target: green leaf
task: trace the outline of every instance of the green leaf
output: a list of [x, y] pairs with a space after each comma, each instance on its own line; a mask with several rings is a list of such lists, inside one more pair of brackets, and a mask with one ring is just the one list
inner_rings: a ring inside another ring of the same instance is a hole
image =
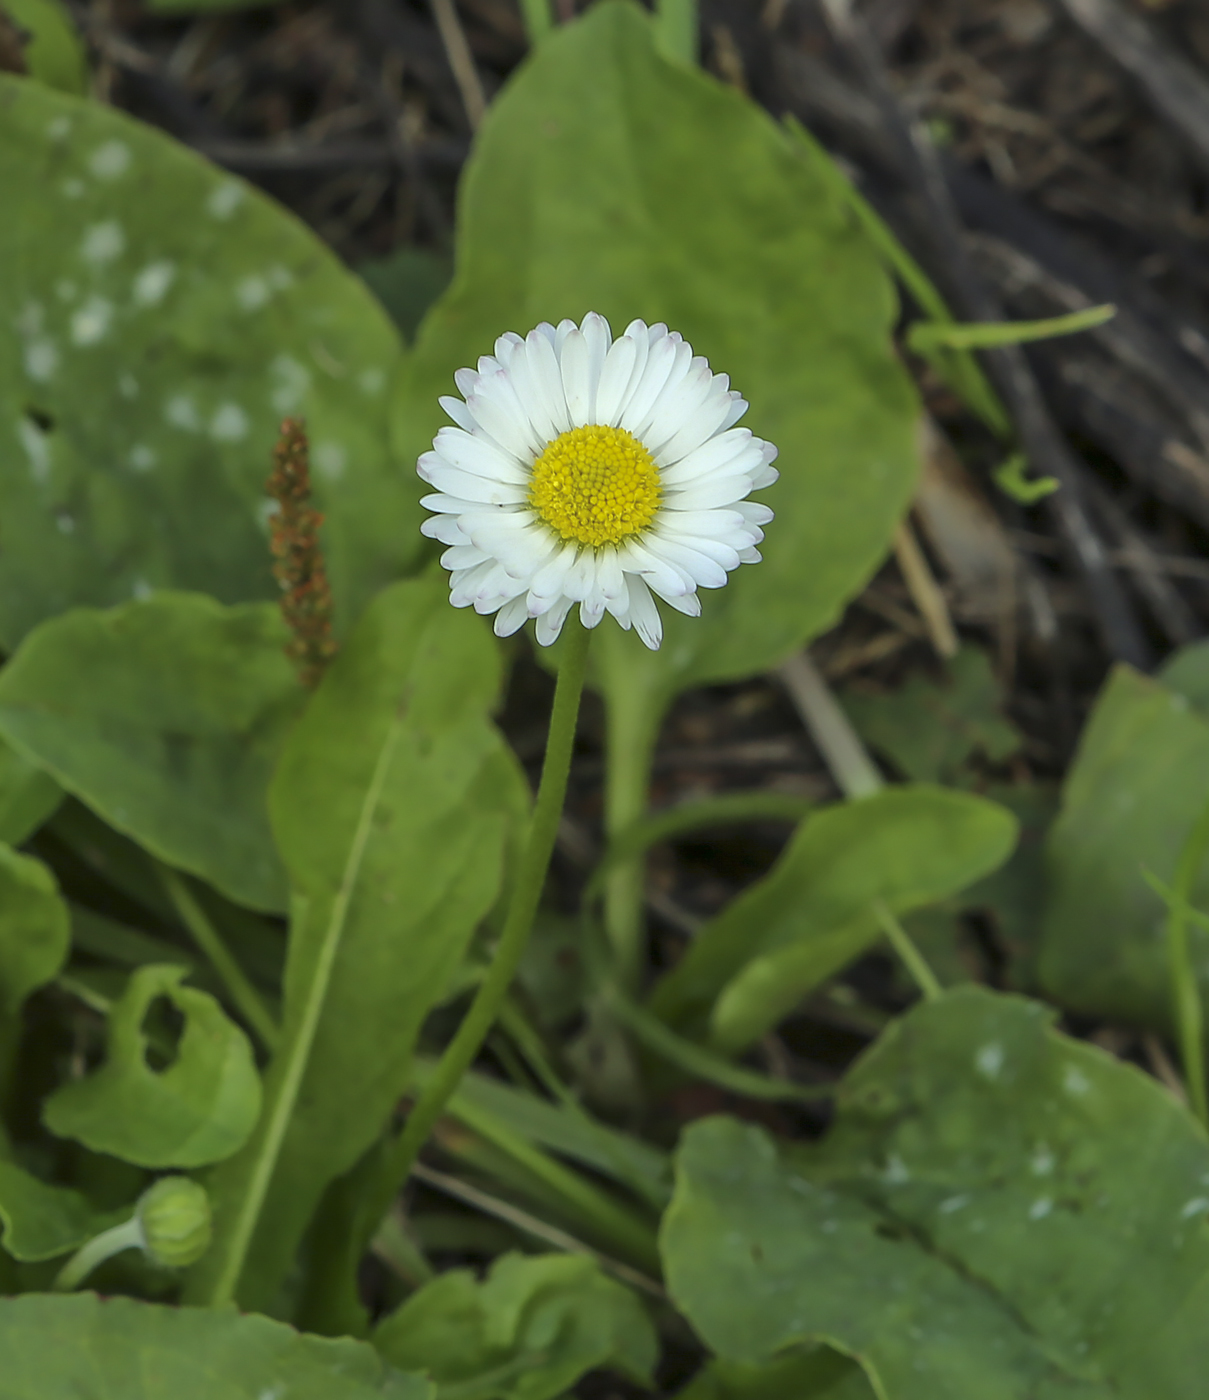
[[0, 184], [6, 213], [0, 225], [0, 323], [12, 331], [0, 340], [0, 486], [5, 500], [6, 546], [0, 558], [0, 647], [9, 650], [37, 623], [76, 604], [108, 606], [163, 588], [198, 590], [230, 602], [277, 597], [270, 567], [264, 486], [282, 414], [306, 414], [324, 540], [339, 616], [347, 624], [380, 586], [412, 566], [420, 553], [418, 493], [388, 457], [388, 401], [402, 352], [398, 335], [365, 286], [294, 216], [169, 138], [105, 105], [68, 98], [31, 81], [0, 75]]
[[32, 36], [23, 50], [29, 76], [47, 86], [69, 94], [85, 96], [88, 84], [88, 68], [85, 51], [67, 10], [58, 0], [5, 0], [2, 7], [16, 24]]
[[464, 1400], [551, 1400], [567, 1391], [586, 1371], [607, 1366], [641, 1385], [648, 1385], [659, 1348], [654, 1330], [640, 1302], [627, 1288], [602, 1274], [594, 1260], [576, 1255], [522, 1256], [508, 1253], [495, 1261], [487, 1279], [480, 1284], [470, 1270], [451, 1270], [423, 1287], [377, 1328], [373, 1342], [389, 1362], [403, 1369], [427, 1372], [437, 1383], [437, 1395]]
[[236, 901], [263, 910], [282, 910], [287, 902], [286, 878], [270, 833], [266, 795], [270, 776], [285, 730], [304, 699], [282, 650], [287, 637], [275, 607], [266, 603], [225, 607], [202, 595], [168, 593], [102, 612], [81, 608], [47, 622], [30, 635], [0, 675], [0, 731], [19, 750], [110, 823], [164, 861], [206, 879]]
[[[263, 1307], [272, 1297], [325, 1186], [349, 1169], [379, 1136], [408, 1084], [411, 1055], [424, 1017], [442, 996], [477, 926], [500, 892], [506, 825], [523, 826], [526, 801], [522, 777], [489, 718], [501, 682], [498, 648], [483, 622], [449, 608], [445, 580], [434, 573], [380, 594], [322, 683], [282, 752], [270, 799], [275, 834], [291, 877], [294, 909], [285, 984], [284, 1042], [267, 1079], [269, 1103], [261, 1129], [246, 1151], [215, 1179], [216, 1206], [244, 1200], [247, 1179], [271, 1144], [277, 1114], [290, 1119], [259, 1225], [243, 1300]], [[201, 1270], [222, 1268], [226, 1242], [221, 1232]], [[304, 1071], [295, 1110], [284, 1096], [289, 1074]]]
[[386, 257], [359, 264], [356, 270], [373, 292], [407, 341], [412, 341], [425, 314], [448, 286], [453, 272], [452, 259], [446, 254], [429, 249], [403, 246]]
[[160, 1400], [265, 1400], [269, 1396], [308, 1400], [429, 1400], [431, 1388], [422, 1377], [391, 1371], [369, 1346], [349, 1339], [329, 1340], [306, 1336], [262, 1316], [238, 1316], [233, 1310], [205, 1311], [157, 1306], [119, 1297], [102, 1300], [93, 1295], [55, 1296], [32, 1294], [0, 1301], [0, 1353], [4, 1358], [4, 1400]]
[[661, 1236], [670, 1293], [707, 1345], [729, 1361], [765, 1366], [788, 1346], [821, 1340], [855, 1357], [867, 1371], [879, 1400], [1192, 1400], [1204, 1391], [1204, 1312], [1209, 1303], [1209, 1147], [1199, 1126], [1155, 1081], [1086, 1044], [1052, 1031], [1052, 1013], [1037, 1003], [967, 987], [916, 1008], [894, 1024], [844, 1081], [835, 1128], [820, 1148], [781, 1152], [763, 1131], [720, 1117], [691, 1125], [680, 1148], [677, 1191]]
[[38, 859], [14, 852], [10, 847], [0, 844], [0, 1026], [14, 1018], [29, 993], [53, 980], [65, 963], [70, 947], [70, 915], [51, 870]]
[[63, 791], [49, 774], [25, 758], [0, 738], [0, 841], [15, 846], [20, 845], [55, 812], [63, 798]]
[[[1181, 847], [1204, 805], [1209, 786], [1209, 721], [1182, 696], [1122, 665], [1112, 673], [1089, 719], [1063, 789], [1061, 810], [1049, 834], [1046, 852], [1046, 894], [1038, 968], [1042, 986], [1059, 1001], [1075, 1009], [1164, 1030], [1171, 1024], [1171, 994], [1164, 933], [1167, 906], [1144, 878], [1144, 870], [1170, 885]], [[1209, 988], [1209, 934], [1195, 926], [1190, 929], [1194, 966], [1200, 969], [1202, 987]], [[1206, 862], [1193, 887], [1193, 904], [1209, 904], [1209, 866]]]
[[[125, 995], [111, 1010], [106, 1060], [99, 1070], [59, 1088], [45, 1103], [42, 1121], [55, 1134], [78, 1140], [90, 1148], [148, 1168], [194, 1167], [220, 1161], [235, 1152], [249, 1137], [260, 1113], [261, 1086], [247, 1038], [209, 994], [180, 985], [188, 970], [177, 966], [151, 965], [132, 974]], [[143, 1023], [154, 1000], [165, 997], [185, 1020], [174, 1061], [160, 1070], [148, 1061], [148, 1037]]]
[[715, 1358], [708, 1362], [686, 1387], [677, 1393], [676, 1400], [879, 1400], [860, 1366], [828, 1347], [797, 1347], [763, 1364], [747, 1364]]
[[1003, 717], [1001, 690], [984, 651], [966, 646], [947, 664], [941, 684], [917, 675], [891, 694], [871, 695], [848, 688], [842, 696], [844, 709], [866, 742], [890, 759], [906, 778], [913, 781], [953, 782], [976, 751], [996, 763], [1013, 754], [1023, 742], [1020, 733]]
[[721, 1048], [737, 1050], [760, 1036], [796, 1005], [803, 995], [878, 939], [881, 931], [871, 904], [880, 900], [897, 914], [945, 898], [997, 867], [1008, 857], [1016, 838], [1016, 821], [1005, 809], [972, 795], [920, 785], [885, 789], [874, 796], [829, 807], [807, 817], [769, 875], [745, 891], [702, 929], [683, 958], [656, 988], [650, 1008], [668, 1021], [702, 1031], [708, 1015], [713, 1040]]
[[594, 646], [599, 678], [612, 705], [638, 695], [644, 726], [655, 726], [663, 702], [681, 687], [763, 671], [830, 622], [878, 563], [915, 483], [915, 395], [889, 340], [898, 307], [890, 280], [851, 211], [795, 141], [749, 100], [704, 74], [656, 55], [650, 20], [634, 4], [605, 2], [546, 39], [492, 104], [462, 186], [457, 271], [453, 286], [424, 321], [396, 408], [395, 437], [401, 461], [414, 461], [443, 421], [436, 399], [450, 390], [454, 370], [489, 352], [499, 332], [599, 311], [619, 331], [635, 316], [669, 323], [751, 400], [744, 423], [779, 446], [782, 477], [767, 497], [778, 518], [769, 528], [762, 564], [740, 568], [720, 594], [706, 596], [701, 620], [668, 615], [663, 648], [653, 655], [606, 619]]
[[77, 1191], [43, 1182], [13, 1162], [0, 1160], [0, 1243], [12, 1258], [22, 1261], [42, 1261], [73, 1251], [104, 1230], [129, 1217], [131, 1211], [100, 1212]]

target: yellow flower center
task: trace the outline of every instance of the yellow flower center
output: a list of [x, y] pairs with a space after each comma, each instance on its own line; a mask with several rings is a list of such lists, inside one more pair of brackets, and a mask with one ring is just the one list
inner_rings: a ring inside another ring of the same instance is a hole
[[546, 447], [533, 466], [529, 501], [544, 522], [562, 538], [597, 547], [618, 542], [644, 530], [653, 520], [661, 499], [659, 472], [647, 448], [625, 429], [602, 426], [584, 426], [563, 433]]

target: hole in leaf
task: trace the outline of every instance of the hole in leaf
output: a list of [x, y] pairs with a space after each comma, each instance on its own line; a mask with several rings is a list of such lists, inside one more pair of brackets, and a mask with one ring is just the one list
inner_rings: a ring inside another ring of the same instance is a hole
[[185, 1017], [167, 996], [158, 996], [149, 1005], [141, 1023], [141, 1029], [145, 1038], [144, 1059], [149, 1068], [157, 1073], [162, 1073], [176, 1061], [185, 1024]]

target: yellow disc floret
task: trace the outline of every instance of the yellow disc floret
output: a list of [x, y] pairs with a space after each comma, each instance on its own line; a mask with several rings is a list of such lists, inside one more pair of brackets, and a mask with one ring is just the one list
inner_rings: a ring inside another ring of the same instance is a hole
[[647, 448], [625, 429], [603, 426], [583, 426], [563, 433], [546, 447], [533, 466], [529, 501], [544, 522], [563, 539], [597, 547], [617, 543], [648, 528], [657, 511], [661, 495], [659, 472]]

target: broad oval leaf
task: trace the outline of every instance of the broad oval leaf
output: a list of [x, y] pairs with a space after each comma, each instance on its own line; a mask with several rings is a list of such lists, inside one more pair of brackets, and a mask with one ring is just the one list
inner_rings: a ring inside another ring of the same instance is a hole
[[877, 900], [899, 913], [948, 897], [999, 866], [1010, 855], [1019, 828], [1008, 810], [971, 794], [921, 784], [887, 789], [869, 797], [824, 808], [807, 817], [769, 875], [744, 892], [702, 929], [681, 961], [656, 987], [650, 1008], [666, 1019], [700, 1032], [709, 1016], [712, 1035], [721, 1048], [737, 1049], [759, 1037], [805, 994], [881, 936], [873, 906]]
[[[152, 965], [132, 974], [125, 995], [111, 1008], [106, 1060], [94, 1073], [59, 1088], [44, 1104], [43, 1121], [53, 1133], [83, 1142], [86, 1146], [147, 1168], [194, 1167], [220, 1161], [237, 1151], [248, 1138], [259, 1116], [261, 1100], [260, 1082], [248, 1039], [210, 994], [180, 985], [188, 970], [178, 966]], [[166, 997], [185, 1020], [174, 1062], [160, 1071], [149, 1064], [143, 1022], [148, 1010], [157, 997]]]
[[438, 1400], [445, 1386], [467, 1400], [549, 1400], [566, 1393], [587, 1371], [606, 1367], [620, 1372], [639, 1385], [648, 1386], [658, 1353], [658, 1340], [642, 1304], [626, 1287], [604, 1275], [595, 1261], [582, 1255], [499, 1256], [481, 1283], [469, 1269], [449, 1270], [422, 1288], [377, 1327], [372, 1341], [388, 1361], [404, 1370], [426, 1372], [437, 1384]]
[[269, 912], [286, 908], [286, 879], [270, 833], [267, 805], [268, 780], [286, 729], [305, 698], [282, 651], [288, 636], [273, 604], [224, 606], [203, 595], [166, 593], [106, 611], [78, 609], [45, 623], [29, 636], [0, 675], [0, 734], [112, 825], [164, 861], [206, 879], [237, 902]]
[[667, 616], [664, 648], [653, 657], [606, 618], [595, 655], [609, 700], [639, 688], [665, 701], [678, 687], [765, 670], [829, 622], [876, 565], [914, 486], [916, 400], [888, 339], [897, 311], [892, 285], [863, 233], [807, 153], [754, 104], [709, 76], [657, 56], [648, 19], [635, 5], [605, 1], [543, 42], [491, 106], [462, 184], [457, 274], [450, 291], [423, 322], [394, 420], [400, 459], [414, 462], [443, 420], [436, 396], [451, 392], [453, 371], [490, 352], [497, 335], [597, 310], [619, 331], [634, 317], [669, 323], [751, 400], [745, 423], [780, 447], [781, 481], [766, 495], [778, 518], [769, 528], [764, 563], [740, 568], [720, 594], [705, 594], [702, 620]]
[[305, 1400], [428, 1400], [433, 1390], [423, 1377], [392, 1371], [368, 1345], [347, 1339], [331, 1340], [308, 1336], [262, 1316], [238, 1316], [233, 1309], [207, 1310], [168, 1308], [121, 1298], [100, 1299], [91, 1294], [64, 1296], [31, 1294], [0, 1300], [0, 1353], [4, 1358], [4, 1400], [166, 1400], [264, 1400], [269, 1396]]
[[1201, 1128], [1155, 1081], [1093, 1047], [1054, 1033], [1051, 1012], [1038, 1003], [965, 987], [918, 1007], [896, 1022], [843, 1082], [834, 1130], [819, 1148], [780, 1151], [763, 1131], [728, 1119], [707, 1119], [688, 1128], [679, 1153], [677, 1192], [661, 1233], [669, 1292], [706, 1343], [727, 1360], [760, 1367], [794, 1344], [823, 1340], [861, 1361], [883, 1400], [1197, 1400], [1204, 1392], [1206, 1349], [1202, 1319], [1209, 1304], [1209, 1145]]
[[[500, 892], [506, 835], [524, 825], [527, 797], [517, 766], [489, 718], [501, 685], [498, 648], [482, 621], [449, 608], [445, 580], [435, 574], [388, 588], [376, 599], [322, 682], [284, 748], [271, 791], [272, 824], [294, 888], [293, 917], [285, 983], [284, 1040], [266, 1079], [271, 1100], [301, 1056], [305, 1062], [300, 1094], [260, 1218], [241, 1301], [266, 1307], [292, 1260], [297, 1244], [325, 1187], [354, 1164], [378, 1137], [409, 1082], [410, 1060], [423, 1019], [443, 994], [477, 926]], [[215, 1179], [216, 1209], [238, 1201], [265, 1145], [263, 1131]], [[220, 1233], [200, 1272], [221, 1268], [225, 1237]], [[303, 1039], [310, 1006], [321, 1008], [312, 1043]]]
[[220, 171], [162, 133], [99, 103], [72, 99], [33, 82], [0, 74], [0, 182], [6, 209], [0, 228], [0, 322], [7, 330], [0, 342], [0, 647], [11, 650], [32, 625], [77, 604], [108, 606], [162, 587], [204, 591], [226, 602], [273, 598], [264, 486], [282, 414], [306, 414], [330, 573], [341, 617], [352, 618], [380, 586], [412, 565], [420, 546], [416, 494], [389, 462], [387, 403], [402, 351], [397, 333], [364, 285], [301, 223], [250, 186]]
[[[1181, 849], [1209, 796], [1209, 720], [1181, 694], [1122, 665], [1112, 673], [1086, 726], [1063, 788], [1061, 809], [1047, 841], [1045, 902], [1038, 972], [1046, 992], [1070, 1008], [1166, 1030], [1171, 1024], [1170, 976], [1165, 939], [1166, 904], [1145, 878], [1145, 871], [1167, 884], [1172, 880]], [[1209, 935], [1194, 923], [1188, 931], [1204, 989], [1209, 990]], [[1209, 901], [1209, 866], [1206, 862], [1193, 885], [1193, 903], [1203, 908]]]

